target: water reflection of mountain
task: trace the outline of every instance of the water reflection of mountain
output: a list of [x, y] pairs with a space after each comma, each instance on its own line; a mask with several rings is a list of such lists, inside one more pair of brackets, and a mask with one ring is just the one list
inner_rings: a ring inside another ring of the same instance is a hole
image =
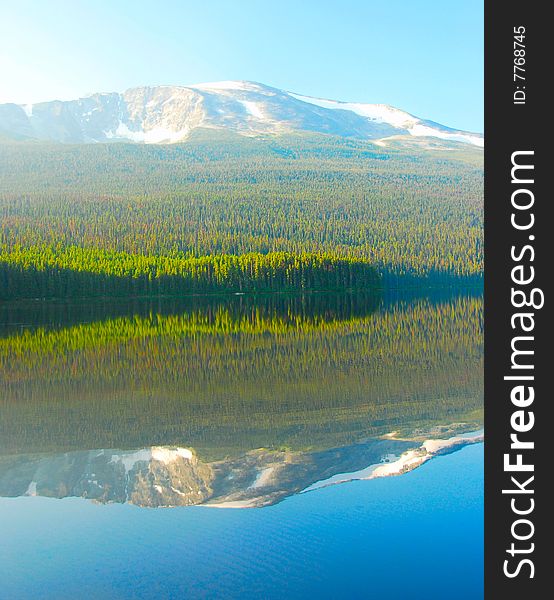
[[401, 474], [416, 467], [437, 454], [453, 451], [482, 438], [478, 436], [472, 438], [454, 437], [446, 440], [421, 442], [391, 439], [375, 439], [345, 447], [309, 452], [254, 450], [239, 456], [205, 463], [191, 449], [171, 447], [151, 447], [133, 451], [107, 450], [80, 451], [54, 455], [31, 455], [0, 457], [0, 496], [82, 497], [102, 503], [130, 503], [146, 507], [162, 507], [199, 505], [234, 508], [257, 507], [273, 504], [291, 495], [320, 486], [331, 485], [354, 479], [364, 479]]
[[[325, 449], [349, 445], [359, 440], [396, 430], [409, 431], [426, 426], [462, 421], [480, 426], [482, 409], [482, 297], [470, 295], [398, 298], [387, 302], [373, 296], [338, 294], [317, 294], [305, 296], [234, 297], [222, 299], [190, 298], [186, 309], [176, 300], [158, 307], [130, 302], [126, 313], [115, 303], [112, 316], [92, 321], [81, 312], [66, 315], [61, 326], [51, 314], [60, 308], [43, 306], [37, 323], [27, 313], [25, 330], [0, 337], [0, 454], [74, 451], [97, 448], [143, 448], [157, 445], [192, 446], [210, 461], [247, 452], [254, 448]], [[39, 325], [50, 318], [50, 327]]]

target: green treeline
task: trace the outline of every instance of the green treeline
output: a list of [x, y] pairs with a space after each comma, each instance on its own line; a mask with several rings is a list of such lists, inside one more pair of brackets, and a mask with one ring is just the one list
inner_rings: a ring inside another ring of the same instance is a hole
[[170, 256], [130, 254], [91, 247], [63, 246], [52, 247], [44, 246], [22, 247], [0, 247], [0, 299], [7, 300], [21, 298], [76, 298], [80, 297], [179, 294], [219, 292], [255, 292], [346, 289], [375, 289], [379, 284], [379, 277], [375, 268], [362, 259], [339, 257], [329, 254], [321, 254], [276, 252], [267, 254], [249, 253], [242, 255], [215, 255], [199, 257], [178, 255]]
[[388, 275], [438, 279], [480, 277], [483, 271], [483, 183], [482, 154], [474, 149], [440, 152], [382, 148], [367, 142], [322, 136], [274, 136], [264, 140], [229, 136], [218, 140], [194, 138], [184, 144], [165, 146], [102, 144], [82, 146], [37, 144], [0, 145], [0, 243], [25, 247], [53, 246], [92, 248], [145, 256], [204, 256], [258, 253], [323, 254], [366, 261]]

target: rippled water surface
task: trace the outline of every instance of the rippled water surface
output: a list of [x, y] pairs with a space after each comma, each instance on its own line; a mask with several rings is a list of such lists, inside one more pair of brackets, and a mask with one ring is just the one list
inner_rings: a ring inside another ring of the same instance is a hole
[[295, 598], [480, 598], [482, 581], [482, 447], [480, 434], [468, 435], [482, 428], [482, 296], [477, 292], [461, 290], [380, 296], [349, 294], [100, 301], [84, 305], [40, 302], [0, 306], [0, 598]]

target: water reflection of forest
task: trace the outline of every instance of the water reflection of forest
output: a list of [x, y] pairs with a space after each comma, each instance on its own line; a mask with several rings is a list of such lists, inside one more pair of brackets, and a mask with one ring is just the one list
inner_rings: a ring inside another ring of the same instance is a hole
[[315, 294], [286, 296], [208, 298], [92, 303], [86, 306], [48, 303], [3, 307], [3, 334], [0, 340], [0, 377], [3, 391], [0, 402], [0, 449], [3, 453], [100, 448], [131, 448], [159, 444], [194, 446], [212, 455], [260, 447], [333, 447], [371, 435], [457, 421], [481, 422], [482, 402], [482, 299], [478, 294], [387, 299], [359, 294]]

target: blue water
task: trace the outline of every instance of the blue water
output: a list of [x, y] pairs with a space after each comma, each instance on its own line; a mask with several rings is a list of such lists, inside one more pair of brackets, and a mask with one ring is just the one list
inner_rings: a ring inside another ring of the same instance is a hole
[[0, 598], [4, 600], [45, 599], [194, 598], [288, 599], [320, 598], [430, 600], [478, 599], [483, 597], [483, 445], [474, 445], [450, 455], [437, 458], [410, 473], [378, 480], [353, 482], [292, 497], [277, 505], [260, 509], [219, 509], [200, 507], [165, 509], [147, 509], [126, 505], [97, 505], [81, 499], [57, 499], [34, 498], [0, 499]]

